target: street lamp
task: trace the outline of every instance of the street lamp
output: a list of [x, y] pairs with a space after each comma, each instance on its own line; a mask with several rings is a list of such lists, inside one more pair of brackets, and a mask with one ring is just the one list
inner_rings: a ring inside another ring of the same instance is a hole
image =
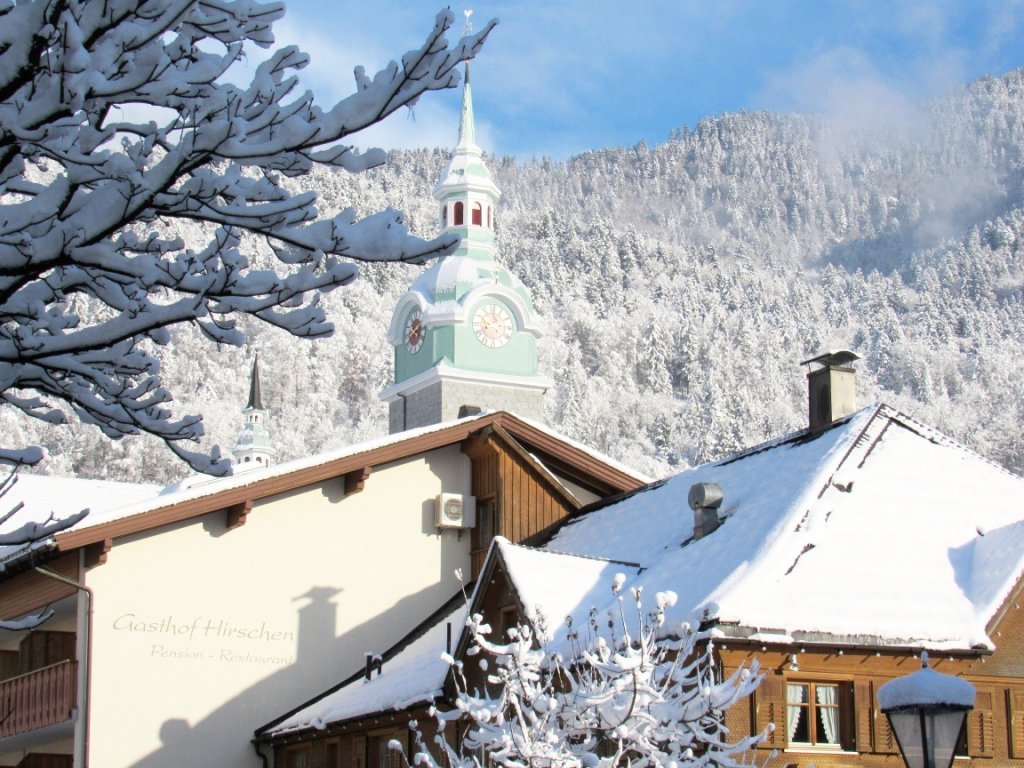
[[889, 681], [878, 690], [878, 702], [881, 709], [888, 717], [907, 768], [949, 768], [953, 761], [955, 749], [963, 730], [967, 712], [973, 708], [975, 693], [974, 686], [965, 680], [937, 672], [928, 666], [927, 652], [922, 652], [922, 669], [914, 673]]

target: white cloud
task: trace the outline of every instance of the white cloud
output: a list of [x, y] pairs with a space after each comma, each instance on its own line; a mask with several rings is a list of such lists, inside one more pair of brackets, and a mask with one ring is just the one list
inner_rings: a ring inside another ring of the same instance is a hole
[[876, 70], [866, 54], [855, 48], [844, 46], [823, 53], [787, 71], [776, 72], [770, 77], [757, 100], [774, 111], [822, 114], [852, 127], [868, 127], [901, 122], [908, 117], [913, 105], [902, 88]]

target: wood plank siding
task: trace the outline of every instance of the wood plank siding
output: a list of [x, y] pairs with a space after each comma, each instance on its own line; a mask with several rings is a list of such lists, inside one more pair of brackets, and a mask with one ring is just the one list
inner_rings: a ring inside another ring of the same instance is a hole
[[[776, 756], [755, 760], [769, 768], [794, 768], [838, 766], [894, 767], [902, 765], [894, 735], [877, 702], [877, 690], [887, 681], [920, 669], [920, 659], [907, 652], [862, 649], [802, 650], [798, 647], [769, 647], [765, 651], [759, 644], [735, 646], [729, 641], [717, 645], [724, 676], [756, 659], [765, 675], [754, 695], [727, 711], [727, 724], [734, 736], [759, 732], [772, 723], [774, 730], [758, 750], [778, 750]], [[940, 672], [968, 679], [975, 685], [978, 695], [967, 723], [966, 740], [963, 765], [983, 765], [995, 758], [993, 765], [1004, 765], [1017, 748], [1014, 726], [1019, 720], [1020, 705], [1024, 703], [1024, 681], [1013, 678], [989, 678], [969, 673], [976, 666], [983, 666], [977, 656], [934, 656], [930, 664]], [[786, 684], [808, 682], [838, 685], [842, 691], [841, 746], [833, 749], [788, 743]]]
[[[7, 620], [17, 618], [75, 593], [75, 588], [35, 572], [30, 571], [19, 574], [17, 579], [11, 579], [0, 582], [0, 619]], [[79, 554], [74, 552], [65, 554], [46, 563], [46, 567], [70, 579], [78, 581]]]
[[[578, 507], [556, 479], [507, 433], [488, 432], [465, 441], [463, 451], [472, 459], [472, 492], [477, 502], [477, 523], [473, 532], [472, 560], [473, 578], [478, 576], [493, 535], [500, 535], [515, 543], [520, 543], [558, 523]], [[493, 522], [487, 518], [493, 514]]]

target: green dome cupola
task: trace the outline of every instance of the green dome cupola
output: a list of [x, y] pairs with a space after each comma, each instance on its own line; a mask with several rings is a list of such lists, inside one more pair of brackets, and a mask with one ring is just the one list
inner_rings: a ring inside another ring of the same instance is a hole
[[552, 383], [537, 372], [536, 341], [542, 334], [529, 292], [518, 278], [495, 260], [497, 253], [495, 238], [496, 213], [501, 194], [484, 162], [482, 149], [476, 144], [472, 97], [467, 63], [462, 98], [459, 141], [433, 194], [440, 205], [440, 229], [461, 236], [457, 251], [434, 262], [397, 302], [387, 337], [395, 349], [395, 383], [380, 394], [390, 406], [390, 430], [394, 432], [457, 418], [465, 406], [509, 411], [538, 420], [541, 416], [544, 393]]

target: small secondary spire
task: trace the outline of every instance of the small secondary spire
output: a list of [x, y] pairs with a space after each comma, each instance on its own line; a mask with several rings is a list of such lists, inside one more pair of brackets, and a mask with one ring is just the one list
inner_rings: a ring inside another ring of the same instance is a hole
[[261, 397], [261, 392], [258, 365], [258, 356], [256, 354], [251, 371], [250, 392], [246, 409], [253, 409], [264, 410]]
[[257, 354], [254, 358], [251, 370], [249, 396], [247, 404], [243, 411], [245, 422], [232, 451], [235, 461], [235, 471], [252, 468], [269, 466], [276, 451], [269, 433], [264, 423], [265, 410], [262, 400]]

